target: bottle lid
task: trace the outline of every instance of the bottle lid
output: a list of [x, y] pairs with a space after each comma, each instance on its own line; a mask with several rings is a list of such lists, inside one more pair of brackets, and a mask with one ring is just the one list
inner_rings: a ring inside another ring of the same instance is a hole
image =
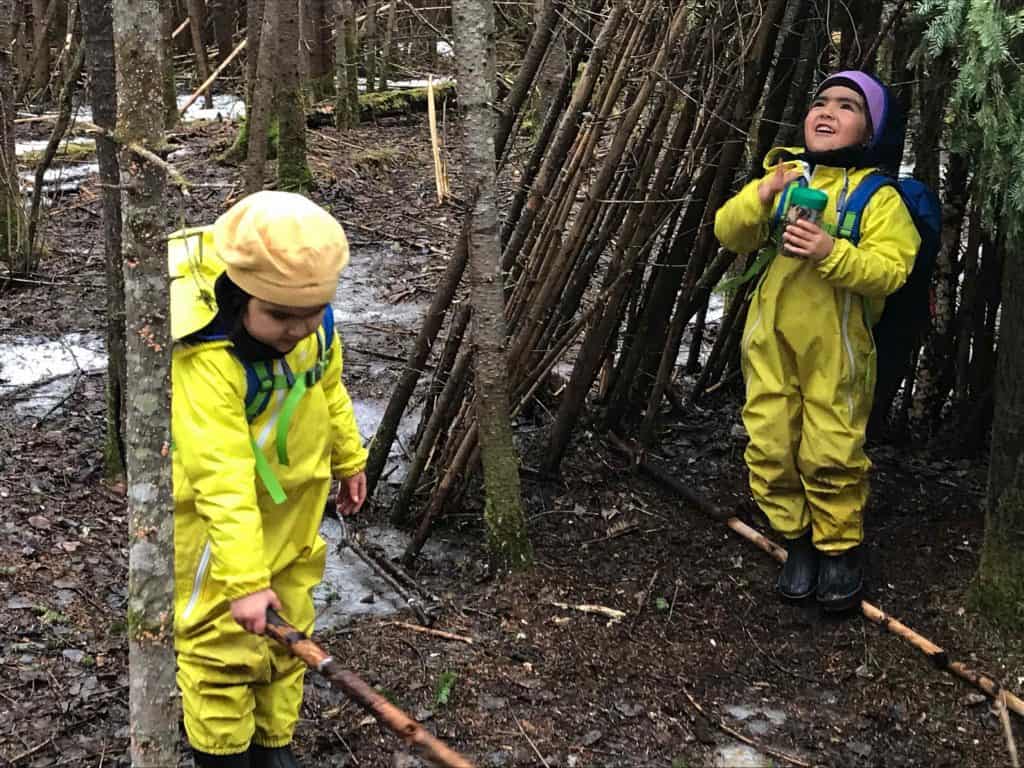
[[818, 211], [823, 211], [827, 205], [828, 201], [828, 195], [824, 192], [820, 190], [804, 187], [798, 187], [792, 191], [790, 198], [790, 204], [796, 206]]

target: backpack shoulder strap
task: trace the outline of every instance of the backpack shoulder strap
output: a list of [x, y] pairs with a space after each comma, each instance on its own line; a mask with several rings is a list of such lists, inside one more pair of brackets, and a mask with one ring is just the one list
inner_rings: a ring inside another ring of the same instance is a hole
[[777, 232], [782, 222], [783, 215], [786, 210], [790, 196], [795, 188], [800, 187], [808, 187], [807, 177], [801, 176], [801, 178], [790, 182], [783, 190], [779, 197], [779, 201], [775, 208], [771, 219], [769, 232], [773, 234]]
[[840, 237], [850, 241], [856, 245], [859, 241], [861, 234], [861, 225], [863, 213], [873, 195], [883, 187], [890, 186], [900, 192], [899, 187], [895, 179], [878, 172], [872, 172], [861, 181], [849, 195], [843, 208], [839, 215], [839, 220], [836, 233]]

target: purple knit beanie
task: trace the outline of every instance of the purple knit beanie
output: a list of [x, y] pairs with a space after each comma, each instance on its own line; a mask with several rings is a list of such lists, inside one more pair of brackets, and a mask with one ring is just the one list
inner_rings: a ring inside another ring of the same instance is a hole
[[827, 88], [835, 86], [843, 86], [851, 88], [860, 94], [865, 101], [872, 131], [871, 145], [876, 144], [880, 139], [886, 123], [886, 108], [888, 102], [884, 85], [872, 76], [864, 72], [856, 70], [849, 70], [836, 73], [826, 78], [819, 86], [815, 92], [815, 98]]

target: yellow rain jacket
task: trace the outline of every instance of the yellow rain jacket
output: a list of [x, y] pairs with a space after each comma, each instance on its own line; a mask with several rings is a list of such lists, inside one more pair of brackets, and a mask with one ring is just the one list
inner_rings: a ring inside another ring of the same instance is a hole
[[[872, 406], [876, 360], [870, 327], [881, 315], [886, 296], [900, 288], [908, 277], [921, 240], [914, 224], [897, 191], [886, 186], [873, 195], [864, 212], [859, 245], [837, 238], [831, 254], [819, 262], [776, 255], [766, 268], [753, 295], [742, 340], [742, 362], [747, 394], [742, 416], [750, 440], [745, 453], [753, 496], [776, 530], [787, 538], [797, 538], [811, 528], [816, 549], [836, 554], [859, 544], [863, 538], [863, 510], [868, 494], [869, 461], [863, 450], [867, 420]], [[726, 248], [745, 255], [768, 245], [770, 221], [778, 201], [764, 207], [757, 196], [758, 179], [749, 183], [716, 213], [715, 234]], [[838, 202], [874, 169], [847, 169], [819, 166], [809, 175], [806, 162], [789, 160], [786, 168], [803, 170], [811, 187], [829, 194], [823, 227], [835, 232]], [[804, 150], [775, 148], [764, 160], [766, 174], [774, 173], [779, 152], [799, 155]]]
[[[336, 334], [328, 340], [326, 366], [322, 378], [306, 391], [295, 410], [287, 434], [287, 466], [279, 463], [276, 429], [286, 392], [276, 390], [264, 411], [249, 424], [245, 413], [246, 373], [227, 340], [197, 342], [181, 340], [206, 326], [216, 313], [212, 284], [224, 267], [216, 254], [209, 227], [173, 233], [169, 241], [172, 335], [175, 340], [172, 358], [172, 411], [175, 548], [175, 640], [186, 730], [192, 746], [211, 755], [243, 753], [252, 741], [269, 748], [290, 743], [302, 698], [303, 665], [270, 641], [247, 632], [229, 615], [232, 600], [271, 587], [283, 604], [282, 614], [301, 630], [311, 632], [314, 618], [311, 590], [322, 579], [326, 548], [318, 532], [333, 477], [345, 479], [363, 470], [366, 459], [350, 399], [342, 382], [342, 350]], [[284, 359], [295, 374], [311, 370], [317, 364], [320, 329], [299, 343]], [[256, 472], [254, 444], [261, 451], [288, 498], [276, 505]], [[274, 373], [282, 373], [281, 360], [274, 361]]]

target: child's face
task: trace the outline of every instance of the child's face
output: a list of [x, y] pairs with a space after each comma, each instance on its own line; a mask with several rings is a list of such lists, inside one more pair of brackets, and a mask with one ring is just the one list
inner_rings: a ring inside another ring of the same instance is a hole
[[808, 150], [818, 152], [840, 149], [866, 143], [868, 130], [868, 121], [864, 99], [858, 92], [850, 88], [836, 85], [825, 89], [813, 100], [804, 122], [805, 143]]
[[254, 297], [248, 302], [243, 321], [246, 329], [252, 337], [284, 354], [289, 353], [300, 341], [314, 332], [322, 322], [325, 307], [305, 308], [284, 306], [267, 302]]

